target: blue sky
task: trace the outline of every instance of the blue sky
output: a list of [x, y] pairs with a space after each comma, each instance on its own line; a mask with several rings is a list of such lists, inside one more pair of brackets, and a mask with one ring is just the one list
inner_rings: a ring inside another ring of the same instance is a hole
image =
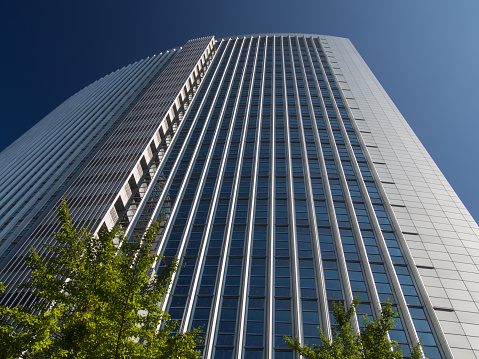
[[304, 32], [349, 37], [354, 44], [475, 218], [479, 220], [478, 158], [479, 152], [479, 116], [477, 112], [479, 76], [479, 1], [406, 0], [396, 1], [340, 0], [336, 1], [308, 0], [287, 1], [255, 0], [233, 1], [229, 0], [181, 1], [136, 0], [30, 1], [4, 1], [0, 8], [0, 150], [7, 146], [67, 98], [88, 84], [113, 71], [137, 60], [183, 44], [189, 39], [207, 35], [221, 36], [267, 32]]

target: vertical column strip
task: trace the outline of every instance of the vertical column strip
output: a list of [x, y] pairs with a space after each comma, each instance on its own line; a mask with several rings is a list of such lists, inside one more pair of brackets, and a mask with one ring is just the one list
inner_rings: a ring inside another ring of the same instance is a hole
[[[320, 327], [327, 336], [331, 339], [331, 332], [327, 298], [321, 254], [319, 244], [319, 237], [316, 214], [313, 199], [313, 195], [310, 168], [309, 170], [308, 156], [303, 125], [303, 117], [300, 109], [298, 113], [298, 125], [303, 157], [303, 168], [305, 172], [305, 181], [307, 193], [307, 197], [309, 216], [311, 220], [310, 226], [314, 237], [312, 241], [313, 249], [313, 256], [317, 270], [316, 284], [318, 291], [318, 302], [320, 313], [321, 323]], [[304, 84], [304, 89], [307, 97], [310, 101], [308, 101], [308, 108], [312, 119], [314, 119], [314, 113], [311, 107], [311, 98], [307, 84], [307, 79], [298, 38], [296, 36], [293, 41], [297, 44], [299, 59], [301, 65]], [[295, 90], [297, 100], [301, 107], [299, 96], [295, 65], [293, 67], [293, 74]]]
[[[192, 124], [185, 138], [181, 148], [176, 158], [173, 166], [170, 172], [162, 193], [151, 215], [149, 225], [161, 215], [160, 211], [168, 194], [171, 185], [175, 176], [176, 171], [179, 165], [191, 137], [195, 129], [195, 126], [209, 96], [214, 82], [220, 71], [218, 65], [215, 69], [211, 68], [214, 73], [207, 89], [205, 95], [201, 101], [201, 105], [196, 113]], [[167, 236], [163, 234], [157, 249], [157, 254], [161, 253], [166, 243]], [[226, 55], [226, 48], [220, 57], [219, 64], [223, 62]], [[174, 145], [170, 145], [165, 159], [169, 157]], [[171, 226], [172, 221], [170, 220], [165, 229], [164, 233], [168, 233], [168, 231]], [[179, 135], [181, 132], [181, 128], [177, 133]], [[224, 78], [224, 72], [223, 74], [220, 81]], [[187, 119], [186, 115], [182, 124]], [[157, 172], [161, 175], [162, 170]], [[219, 91], [219, 85], [218, 87], [216, 91]], [[201, 89], [197, 90], [199, 94]], [[165, 161], [162, 165], [164, 166]], [[227, 63], [229, 61], [228, 57]]]
[[[312, 124], [318, 151], [323, 183], [326, 200], [329, 212], [329, 217], [331, 225], [335, 249], [337, 256], [342, 287], [346, 304], [344, 305], [347, 307], [351, 306], [353, 301], [353, 297], [344, 253], [341, 242], [339, 228], [333, 201], [329, 179], [318, 129], [316, 116], [315, 115]], [[323, 98], [321, 94], [321, 89], [317, 78], [314, 74], [314, 83], [320, 102], [323, 117], [327, 116]], [[308, 45], [306, 49], [311, 68], [314, 69], [314, 65]], [[353, 324], [356, 331], [360, 330], [356, 319]]]
[[[348, 211], [353, 232], [359, 252], [361, 266], [366, 277], [366, 281], [371, 303], [374, 310], [375, 317], [379, 316], [381, 312], [381, 308], [379, 299], [371, 269], [359, 226], [353, 204], [351, 196], [338, 150], [335, 137], [330, 123], [329, 114], [325, 110], [326, 126], [329, 135], [330, 141], [333, 144], [332, 149], [334, 156], [336, 166], [338, 170], [339, 179], [342, 187], [346, 204]], [[330, 87], [328, 81], [325, 81], [326, 87], [328, 91], [330, 98], [334, 98]], [[336, 117], [340, 118], [338, 109], [334, 101], [331, 101], [335, 111]], [[319, 61], [323, 78], [327, 79], [327, 76], [321, 63]], [[320, 59], [319, 54], [316, 52], [317, 59]]]
[[[285, 63], [284, 60], [282, 65], [284, 103], [285, 111], [284, 113], [286, 154], [287, 174], [288, 205], [289, 229], [290, 260], [291, 266], [292, 308], [293, 322], [292, 320], [293, 332], [293, 336], [301, 339], [303, 337], [300, 303], [299, 273], [298, 264], [298, 258], [296, 228], [296, 219], [294, 207], [295, 206], [294, 199], [293, 177], [291, 151], [291, 144], [289, 122], [289, 113], [288, 108], [290, 105], [288, 102], [287, 81]], [[284, 46], [284, 41], [287, 40], [289, 49], [291, 49], [290, 36], [282, 37], [281, 47], [283, 59], [286, 58]], [[293, 64], [291, 54], [288, 54]], [[297, 106], [294, 102], [291, 106]]]
[[[197, 304], [197, 296], [201, 290], [200, 281], [203, 280], [205, 275], [203, 271], [208, 260], [208, 253], [219, 248], [211, 248], [211, 244], [213, 224], [215, 218], [217, 205], [220, 195], [223, 182], [223, 177], [227, 162], [227, 157], [229, 152], [236, 119], [236, 112], [238, 108], [239, 101], [238, 97], [234, 98], [230, 94], [226, 101], [228, 110], [231, 101], [233, 101], [233, 108], [230, 114], [226, 115], [231, 121], [225, 141], [223, 155], [219, 167], [208, 215], [206, 220], [206, 224], [198, 257], [201, 260], [197, 261], [192, 280], [193, 286], [189, 292], [190, 300], [192, 304], [191, 308], [187, 309], [192, 312], [188, 314], [190, 323], [185, 323], [185, 327], [193, 321], [193, 325], [195, 325], [194, 319], [193, 309], [198, 310], [193, 306]], [[238, 64], [242, 56], [244, 41], [236, 39], [234, 43], [241, 48], [237, 52], [237, 57], [232, 74], [232, 84], [236, 82], [237, 76], [244, 77], [244, 71], [239, 68]], [[211, 311], [208, 309], [208, 315], [210, 326], [211, 324]], [[241, 91], [242, 85], [242, 80], [238, 89]], [[214, 335], [209, 329], [207, 333]], [[220, 149], [215, 149], [216, 154]], [[216, 255], [211, 256], [216, 258]], [[211, 273], [208, 277], [210, 279]], [[236, 50], [232, 50], [234, 53]]]
[[[220, 91], [223, 83], [226, 76], [227, 70], [233, 56], [234, 50], [237, 45], [237, 39], [229, 52], [229, 55], [226, 48], [221, 58], [215, 71], [214, 80], [220, 70], [220, 66], [223, 62], [224, 57], [227, 57], [222, 75], [221, 76], [220, 82], [218, 85], [217, 91]], [[170, 220], [165, 230], [165, 234], [162, 241], [165, 242], [160, 247], [161, 252], [165, 246], [168, 235], [170, 229], [173, 224], [173, 220]], [[166, 310], [171, 296], [171, 289], [175, 283], [171, 282], [169, 289], [170, 294], [166, 296], [163, 305], [163, 310]], [[186, 306], [186, 312], [184, 315], [184, 321], [191, 313], [192, 306]], [[208, 118], [210, 118], [211, 114], [214, 110], [214, 103], [212, 103], [208, 114]], [[203, 99], [204, 103], [205, 102], [212, 97], [208, 92]], [[233, 74], [236, 69], [238, 63], [239, 55], [238, 58], [235, 62], [234, 67]], [[181, 237], [181, 244], [179, 244], [184, 246], [185, 236]], [[192, 279], [192, 287], [194, 290], [195, 280], [195, 276]], [[201, 110], [203, 106], [198, 110], [197, 117], [201, 112]], [[230, 81], [229, 89], [233, 81], [233, 76]], [[185, 326], [181, 326], [181, 330], [185, 330]], [[189, 142], [185, 139], [185, 145]], [[240, 46], [240, 51], [241, 53], [242, 44]], [[212, 79], [211, 83], [215, 82]], [[170, 175], [170, 178], [174, 177]], [[177, 274], [173, 277], [175, 277], [179, 274]], [[214, 99], [216, 96], [213, 96]], [[165, 189], [165, 193], [167, 192]], [[173, 212], [172, 215], [173, 218]]]
[[274, 354], [273, 349], [274, 315], [274, 239], [275, 207], [275, 124], [275, 111], [276, 107], [275, 100], [275, 91], [276, 86], [275, 82], [276, 72], [276, 43], [278, 38], [274, 34], [271, 38], [272, 42], [272, 61], [271, 70], [272, 76], [271, 97], [270, 152], [270, 168], [268, 224], [267, 235], [267, 247], [266, 296], [266, 321], [264, 330], [265, 332], [265, 353], [264, 358], [268, 359], [272, 359]]
[[[265, 40], [261, 80], [259, 105], [258, 109], [257, 126], [255, 141], [254, 161], [252, 175], [252, 181], [250, 193], [250, 205], [248, 210], [247, 227], [245, 242], [243, 266], [243, 277], [241, 287], [239, 303], [239, 309], [236, 334], [237, 332], [237, 337], [235, 343], [235, 352], [234, 357], [238, 359], [242, 358], [244, 354], [244, 340], [246, 325], [246, 317], [247, 297], [249, 290], [249, 280], [251, 268], [250, 268], [252, 256], [252, 242], [255, 212], [256, 197], [258, 177], [258, 169], [260, 146], [262, 118], [263, 96], [264, 77], [266, 64], [267, 38]], [[256, 73], [256, 65], [260, 46], [261, 36], [258, 36], [258, 42], [255, 57], [255, 66], [252, 73]], [[251, 81], [252, 88], [254, 88], [254, 76]]]
[[[219, 116], [218, 123], [211, 141], [212, 145], [210, 146], [205, 165], [203, 169], [193, 202], [192, 208], [189, 215], [183, 237], [182, 242], [186, 240], [189, 237], [195, 216], [197, 207], [199, 203], [203, 186], [206, 181], [214, 151], [216, 146], [217, 138], [223, 124], [224, 115], [230, 93], [234, 80], [234, 75], [237, 69], [239, 57], [236, 60], [231, 78], [223, 104]], [[195, 297], [189, 295], [185, 308], [185, 313], [182, 322], [181, 331], [187, 331], [189, 326]], [[196, 268], [201, 268], [201, 263], [206, 250], [207, 240], [207, 236], [204, 236], [201, 243], [197, 261]], [[198, 276], [193, 276], [190, 292], [194, 293], [198, 284]], [[178, 253], [182, 253], [182, 257], [184, 254], [184, 249], [185, 245], [183, 244], [180, 248]], [[228, 61], [228, 64], [231, 60], [231, 57]], [[212, 106], [212, 111], [214, 110], [214, 106]], [[225, 67], [225, 74], [227, 72]], [[222, 84], [218, 87], [221, 88]]]
[[[195, 194], [181, 239], [177, 254], [177, 258], [182, 258], [188, 254], [186, 251], [193, 224], [196, 214], [197, 208], [200, 202], [202, 191], [205, 183], [215, 148], [215, 145], [223, 123], [225, 109], [227, 105], [226, 99], [221, 105], [215, 129], [202, 171], [199, 182], [196, 186]], [[180, 330], [184, 332], [188, 330], [191, 314], [195, 298], [189, 295], [186, 305]], [[238, 65], [238, 60], [236, 60], [230, 82], [226, 85], [227, 87], [225, 99], [229, 97], [234, 80], [234, 74]], [[215, 119], [217, 108], [218, 97], [216, 95], [207, 118]], [[227, 68], [226, 68], [217, 90], [221, 92], [225, 85], [225, 78], [227, 75]], [[205, 250], [207, 238], [203, 237], [200, 246], [201, 250]], [[198, 255], [198, 259], [196, 263], [195, 267], [201, 267], [200, 263], [204, 255]], [[194, 291], [196, 287], [197, 283], [191, 283], [190, 291]], [[173, 276], [173, 282], [180, 276], [180, 271]], [[231, 56], [227, 61], [231, 63]]]
[[[249, 107], [251, 95], [251, 88], [254, 78], [254, 71], [248, 91], [247, 109], [244, 115], [243, 130], [242, 130], [237, 161], [236, 163], [234, 181], [232, 191], [232, 196], [230, 200], [229, 211], [226, 224], [226, 230], [223, 242], [223, 246], [217, 274], [215, 294], [213, 298], [212, 309], [210, 316], [210, 332], [205, 341], [205, 349], [204, 353], [205, 357], [210, 357], [214, 350], [215, 341], [217, 332], [216, 327], [220, 317], [220, 310], [227, 264], [233, 228], [233, 222], [238, 194], [238, 189], [241, 176], [241, 167], [243, 160], [243, 156], [246, 134], [248, 123]], [[248, 67], [249, 58], [251, 53], [252, 41], [253, 38], [251, 36], [244, 65], [245, 69]], [[240, 100], [245, 76], [245, 71], [241, 80], [241, 84], [239, 92], [238, 100]], [[246, 38], [241, 40], [244, 44]], [[253, 69], [256, 66], [254, 62]]]

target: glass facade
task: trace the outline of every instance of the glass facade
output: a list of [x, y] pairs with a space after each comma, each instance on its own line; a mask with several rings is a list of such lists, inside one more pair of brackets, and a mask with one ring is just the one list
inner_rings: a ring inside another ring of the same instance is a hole
[[[79, 155], [83, 166], [76, 172], [62, 173], [70, 176], [58, 193], [72, 200], [72, 212], [78, 223], [95, 231], [121, 224], [131, 241], [138, 240], [145, 228], [154, 221], [160, 221], [160, 231], [153, 248], [168, 261], [178, 258], [183, 266], [174, 276], [169, 293], [162, 305], [180, 324], [180, 331], [201, 327], [205, 335], [202, 350], [205, 358], [293, 358], [293, 354], [284, 341], [284, 335], [298, 337], [304, 343], [318, 343], [318, 328], [331, 336], [333, 302], [341, 301], [348, 308], [356, 296], [360, 301], [353, 327], [359, 332], [363, 326], [363, 314], [376, 319], [384, 302], [391, 300], [398, 314], [390, 338], [398, 342], [407, 357], [410, 347], [420, 341], [427, 358], [453, 358], [438, 312], [455, 310], [432, 305], [405, 237], [409, 235], [399, 224], [394, 207], [384, 187], [390, 184], [378, 175], [378, 162], [372, 159], [373, 145], [366, 144], [365, 137], [372, 132], [362, 130], [345, 83], [326, 38], [315, 35], [293, 34], [271, 34], [219, 39], [205, 38], [190, 41], [185, 47], [162, 56], [155, 69], [143, 75], [142, 89], [116, 119], [113, 132], [100, 141], [90, 138], [96, 145], [88, 155]], [[53, 207], [59, 199], [53, 198], [41, 209], [50, 213], [49, 217], [27, 206], [33, 219], [31, 227], [19, 228], [28, 239], [22, 242], [8, 221], [4, 226], [13, 239], [2, 245], [2, 276], [10, 287], [7, 302], [26, 301], [13, 290], [22, 277], [18, 263], [26, 247], [49, 240], [46, 231], [55, 229]], [[78, 194], [81, 188], [93, 189], [88, 200]], [[86, 215], [93, 207], [95, 216]]]
[[183, 330], [201, 326], [205, 334], [204, 353], [206, 357], [229, 358], [235, 356], [289, 358], [293, 355], [283, 339], [284, 335], [296, 336], [309, 343], [318, 343], [318, 328], [330, 333], [332, 304], [337, 300], [349, 305], [354, 296], [361, 301], [356, 326], [361, 329], [363, 313], [375, 318], [380, 310], [380, 304], [390, 299], [399, 313], [391, 338], [398, 341], [406, 354], [419, 337], [429, 358], [442, 357], [397, 240], [348, 111], [318, 38], [290, 36], [259, 36], [222, 40], [217, 43], [216, 54], [190, 110], [173, 142], [180, 150], [166, 158], [161, 181], [167, 178], [160, 213], [169, 213], [158, 249], [168, 261], [179, 257], [183, 266], [176, 276], [164, 308], [176, 319], [181, 321]]

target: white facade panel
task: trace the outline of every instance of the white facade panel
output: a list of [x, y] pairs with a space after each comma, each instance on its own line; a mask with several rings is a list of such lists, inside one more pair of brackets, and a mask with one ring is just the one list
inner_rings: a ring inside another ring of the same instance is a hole
[[[353, 111], [358, 117], [365, 120], [378, 148], [373, 151], [382, 155], [386, 164], [381, 166], [375, 166], [382, 181], [390, 181], [395, 184], [384, 184], [384, 189], [392, 204], [401, 204], [406, 207], [392, 207], [403, 232], [415, 232], [419, 235], [404, 235], [417, 265], [431, 267], [426, 269], [419, 268], [423, 282], [434, 306], [441, 325], [456, 358], [476, 358], [473, 349], [477, 349], [477, 340], [459, 335], [463, 333], [477, 337], [479, 332], [478, 296], [479, 286], [478, 248], [479, 242], [479, 228], [426, 150], [365, 63], [348, 40], [334, 37], [325, 37], [346, 81], [357, 106], [361, 109], [360, 113]], [[444, 313], [443, 308], [450, 308], [453, 313]], [[377, 158], [377, 154], [372, 154], [372, 158]], [[364, 142], [370, 141], [369, 135]], [[362, 121], [357, 121], [360, 128]]]

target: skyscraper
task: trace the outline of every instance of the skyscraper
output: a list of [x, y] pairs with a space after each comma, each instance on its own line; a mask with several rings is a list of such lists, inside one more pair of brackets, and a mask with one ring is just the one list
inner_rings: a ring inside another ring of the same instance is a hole
[[[30, 247], [50, 242], [58, 227], [54, 209], [62, 197], [67, 198], [75, 224], [95, 232], [121, 224], [130, 240], [137, 240], [152, 221], [160, 221], [160, 232], [153, 247], [168, 260], [179, 257], [184, 265], [175, 277], [163, 306], [186, 330], [203, 325], [206, 335], [203, 351], [206, 358], [293, 358], [282, 335], [296, 336], [309, 343], [317, 343], [317, 326], [330, 336], [332, 303], [337, 300], [350, 304], [355, 295], [360, 298], [359, 313], [377, 317], [381, 303], [389, 299], [397, 305], [398, 317], [389, 337], [400, 342], [405, 353], [420, 340], [428, 358], [479, 358], [479, 228], [377, 80], [347, 38], [305, 34], [268, 34], [218, 39], [209, 37], [188, 41], [185, 46], [138, 62], [100, 79], [71, 97], [0, 154], [0, 239], [0, 278], [7, 286], [4, 304], [29, 303], [30, 295], [15, 288], [29, 276], [23, 260]], [[363, 318], [358, 315], [354, 328], [361, 328]]]

